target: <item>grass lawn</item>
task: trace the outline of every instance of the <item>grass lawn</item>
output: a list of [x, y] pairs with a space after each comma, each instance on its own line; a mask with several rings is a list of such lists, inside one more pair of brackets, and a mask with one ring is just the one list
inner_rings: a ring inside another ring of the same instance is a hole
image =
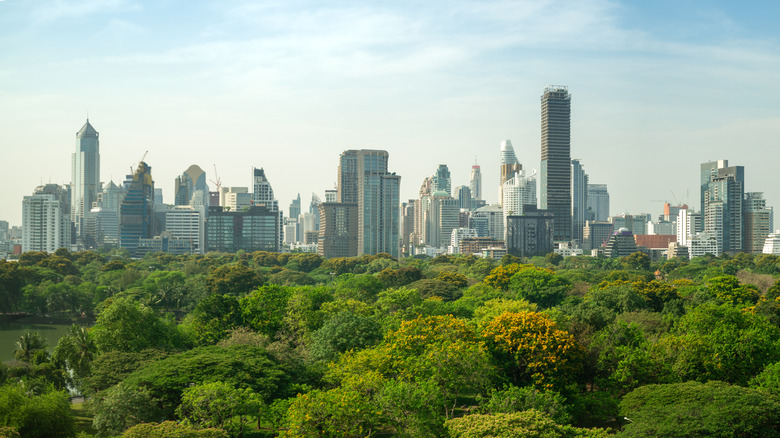
[[74, 428], [76, 433], [85, 432], [91, 435], [95, 435], [96, 433], [95, 429], [92, 426], [92, 421], [93, 419], [91, 413], [86, 410], [83, 403], [75, 403], [71, 404], [71, 408], [74, 415]]

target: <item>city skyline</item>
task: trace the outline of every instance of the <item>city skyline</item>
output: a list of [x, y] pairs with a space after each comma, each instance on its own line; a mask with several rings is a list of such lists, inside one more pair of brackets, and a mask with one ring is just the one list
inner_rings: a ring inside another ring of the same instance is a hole
[[[117, 1], [31, 3], [7, 0], [0, 2], [0, 39], [8, 49], [0, 55], [0, 76], [5, 84], [0, 105], [4, 121], [0, 141], [7, 169], [1, 180], [0, 219], [21, 225], [21, 199], [45, 182], [69, 183], [73, 135], [88, 117], [100, 135], [101, 182], [119, 184], [148, 149], [147, 161], [154, 169], [155, 186], [163, 189], [165, 201], [173, 204], [175, 178], [189, 165], [198, 164], [212, 180], [214, 163], [225, 186], [250, 186], [249, 167], [264, 168], [282, 206], [301, 193], [305, 199], [335, 187], [332, 171], [343, 149], [387, 149], [392, 170], [403, 176], [401, 200], [416, 198], [419, 183], [436, 164], [448, 164], [453, 186], [467, 185], [474, 160], [481, 166], [485, 200], [496, 203], [500, 141], [511, 139], [520, 162], [530, 170], [540, 168], [539, 96], [546, 85], [565, 84], [573, 97], [571, 157], [581, 159], [592, 181], [610, 187], [612, 213], [659, 213], [661, 199], [696, 204], [698, 166], [705, 161], [726, 159], [749, 168], [744, 191], [763, 191], [768, 205], [780, 205], [780, 196], [772, 179], [780, 128], [776, 89], [767, 85], [780, 78], [778, 36], [770, 19], [777, 5], [735, 7], [725, 2], [693, 2], [680, 5], [661, 2], [653, 6], [601, 1], [580, 2], [432, 3], [414, 12], [408, 4], [379, 7], [335, 3], [325, 6], [301, 2], [298, 11], [282, 6], [233, 3], [223, 8], [211, 3], [187, 6]], [[180, 12], [186, 25], [169, 26], [172, 14]]]

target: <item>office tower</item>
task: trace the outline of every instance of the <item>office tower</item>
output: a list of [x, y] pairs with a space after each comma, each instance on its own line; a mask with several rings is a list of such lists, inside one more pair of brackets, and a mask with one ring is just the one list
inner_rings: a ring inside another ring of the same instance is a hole
[[287, 217], [297, 219], [298, 217], [301, 213], [301, 199], [300, 194], [298, 194], [296, 199], [294, 199], [291, 203], [289, 207], [289, 216]]
[[620, 228], [611, 235], [605, 247], [605, 256], [608, 258], [618, 258], [627, 256], [638, 251], [638, 250], [634, 236], [632, 232], [625, 228]]
[[346, 150], [340, 156], [337, 191], [339, 203], [354, 203], [358, 205], [358, 234], [357, 255], [368, 254], [387, 253], [394, 257], [399, 256], [399, 234], [400, 176], [388, 172], [388, 152], [381, 150], [362, 150]]
[[571, 97], [566, 86], [547, 86], [541, 98], [541, 133], [540, 208], [553, 212], [555, 220], [554, 231], [555, 241], [568, 241], [572, 239], [571, 194], [571, 154], [570, 150], [571, 126]]
[[500, 150], [501, 154], [500, 167], [499, 198], [499, 205], [503, 205], [503, 185], [518, 172], [522, 171], [522, 166], [517, 159], [511, 142], [509, 139], [501, 142]]
[[154, 184], [151, 173], [151, 167], [142, 161], [138, 165], [133, 175], [129, 175], [125, 182], [126, 193], [120, 207], [119, 244], [130, 252], [131, 256], [136, 257], [140, 238], [152, 238], [156, 233], [154, 225], [154, 210], [153, 206], [154, 200]]
[[525, 172], [521, 171], [516, 173], [503, 184], [502, 189], [502, 195], [503, 201], [502, 205], [504, 217], [512, 215], [523, 215], [526, 206], [531, 206], [535, 209], [537, 205], [536, 186], [536, 175], [535, 171], [529, 176], [525, 176]]
[[587, 207], [589, 218], [588, 220], [601, 222], [605, 222], [610, 215], [610, 199], [606, 184], [588, 184], [587, 189]]
[[70, 216], [75, 228], [76, 237], [81, 237], [84, 233], [84, 216], [89, 212], [97, 198], [100, 186], [100, 166], [99, 143], [99, 134], [92, 126], [87, 118], [86, 124], [76, 133], [76, 151], [72, 155], [71, 204]]
[[460, 209], [458, 200], [450, 196], [445, 191], [437, 191], [430, 197], [430, 201], [428, 207], [429, 211], [427, 216], [429, 219], [429, 238], [425, 243], [435, 248], [445, 248], [450, 241], [452, 230], [459, 227], [460, 217]]
[[585, 223], [589, 218], [587, 208], [588, 183], [589, 177], [584, 171], [583, 167], [579, 159], [571, 159], [571, 196], [572, 240], [581, 244], [583, 238], [582, 234]]
[[416, 199], [409, 199], [408, 202], [402, 203], [400, 216], [401, 220], [401, 251], [406, 254], [411, 254], [411, 244], [413, 244], [413, 239], [415, 223], [415, 209]]
[[473, 200], [471, 189], [467, 186], [458, 186], [456, 189], [457, 198], [460, 209], [463, 209], [467, 211], [472, 209], [472, 198]]
[[701, 164], [701, 181], [702, 213], [704, 217], [704, 231], [717, 240], [719, 250], [733, 255], [743, 250], [743, 228], [744, 166], [728, 166], [728, 160], [720, 160], [716, 162], [709, 162]]
[[481, 170], [479, 165], [476, 164], [472, 166], [470, 180], [470, 184], [469, 188], [471, 189], [472, 196], [474, 200], [482, 200], [482, 179]]
[[[192, 165], [175, 179], [175, 205], [200, 205], [209, 206], [209, 201], [208, 197], [209, 189], [207, 184], [206, 173], [198, 165]], [[155, 203], [161, 203], [161, 200], [156, 200]], [[197, 192], [198, 199], [194, 199]]]
[[436, 172], [432, 178], [433, 190], [435, 192], [445, 192], [449, 195], [452, 195], [451, 184], [451, 175], [447, 165], [441, 163], [438, 167]]
[[553, 226], [554, 219], [552, 213], [537, 209], [536, 205], [527, 205], [522, 215], [511, 215], [506, 217], [506, 253], [519, 257], [543, 256], [554, 251], [553, 236]]
[[714, 236], [712, 236], [705, 232], [706, 233], [698, 233], [691, 237], [688, 248], [689, 254], [689, 259], [693, 259], [695, 257], [700, 257], [708, 254], [716, 256], [722, 253], [722, 251], [718, 244], [718, 239]]
[[338, 202], [338, 194], [337, 190], [332, 189], [330, 190], [325, 190], [325, 202]]
[[318, 209], [320, 213], [319, 224], [318, 253], [325, 258], [342, 257], [354, 257], [358, 252], [358, 203], [330, 202], [319, 203]]
[[278, 202], [275, 198], [271, 185], [266, 176], [263, 168], [253, 168], [253, 206], [264, 206], [270, 211], [278, 213], [279, 217], [277, 223], [277, 248], [281, 248], [283, 244], [284, 225], [283, 220], [283, 212], [279, 209]]
[[593, 221], [587, 220], [583, 229], [583, 240], [582, 247], [583, 251], [590, 251], [594, 249], [604, 249], [613, 231], [613, 224], [607, 222]]
[[609, 217], [607, 221], [613, 224], [613, 229], [618, 229], [625, 228], [634, 235], [643, 235], [647, 234], [647, 223], [650, 218], [650, 214], [641, 214], [633, 215], [624, 213], [619, 215]]
[[205, 232], [206, 206], [201, 206], [197, 207], [189, 205], [179, 205], [171, 207], [166, 213], [165, 220], [165, 227], [171, 238], [189, 242], [191, 252], [203, 254], [205, 251]]
[[465, 239], [469, 238], [473, 239], [478, 237], [476, 230], [470, 228], [464, 227], [460, 227], [452, 230], [451, 234], [450, 243], [448, 250], [448, 253], [453, 254], [460, 254], [461, 242]]
[[429, 212], [430, 200], [432, 193], [432, 177], [426, 177], [421, 185], [419, 192], [419, 197], [415, 204], [414, 213], [415, 217], [414, 222], [414, 234], [412, 238], [412, 245], [426, 245], [430, 237], [430, 216]]
[[206, 221], [206, 251], [235, 252], [242, 250], [248, 252], [261, 251], [278, 252], [283, 244], [280, 240], [280, 230], [284, 225], [279, 223], [281, 217], [278, 211], [272, 211], [264, 205], [250, 207], [241, 211], [231, 211], [219, 206], [210, 206]]
[[774, 233], [770, 233], [765, 240], [762, 252], [764, 254], [776, 255], [780, 255], [780, 231], [775, 231]]
[[762, 192], [749, 192], [745, 193], [744, 206], [744, 244], [743, 248], [744, 252], [754, 254], [761, 254], [767, 237], [772, 231], [772, 208], [767, 206]]
[[71, 242], [71, 225], [68, 207], [70, 200], [66, 188], [53, 184], [48, 184], [36, 188], [32, 196], [24, 196], [23, 200], [22, 247], [22, 252], [35, 251], [53, 252], [60, 248], [70, 248]]
[[489, 205], [471, 212], [469, 219], [469, 227], [477, 230], [479, 237], [489, 237], [499, 241], [503, 241], [505, 236], [505, 226], [504, 213], [501, 207], [497, 205]]

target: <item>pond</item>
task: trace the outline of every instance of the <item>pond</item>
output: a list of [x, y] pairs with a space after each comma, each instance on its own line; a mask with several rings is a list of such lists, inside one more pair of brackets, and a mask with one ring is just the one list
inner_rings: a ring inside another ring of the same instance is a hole
[[48, 350], [51, 353], [61, 337], [66, 334], [73, 323], [61, 319], [55, 320], [50, 320], [43, 318], [24, 318], [22, 319], [6, 321], [0, 320], [0, 361], [5, 362], [13, 360], [15, 356], [13, 352], [20, 337], [27, 332], [37, 332], [47, 340]]

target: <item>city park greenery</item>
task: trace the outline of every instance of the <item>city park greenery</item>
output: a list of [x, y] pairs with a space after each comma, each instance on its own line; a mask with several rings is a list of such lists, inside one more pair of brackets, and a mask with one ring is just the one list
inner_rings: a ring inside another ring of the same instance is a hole
[[[18, 338], [13, 361], [0, 364], [0, 437], [120, 436], [125, 437], [589, 437], [624, 436], [719, 437], [780, 436], [780, 257], [768, 255], [705, 256], [690, 261], [675, 259], [654, 264], [641, 252], [619, 259], [550, 256], [522, 259], [506, 255], [500, 262], [462, 254], [396, 260], [386, 255], [323, 259], [315, 254], [266, 252], [180, 256], [158, 253], [134, 261], [120, 251], [71, 253], [63, 249], [52, 254], [28, 252], [16, 262], [0, 261], [0, 313], [74, 319], [75, 325], [52, 347], [34, 332]], [[76, 420], [70, 395], [83, 394], [90, 426]]]

